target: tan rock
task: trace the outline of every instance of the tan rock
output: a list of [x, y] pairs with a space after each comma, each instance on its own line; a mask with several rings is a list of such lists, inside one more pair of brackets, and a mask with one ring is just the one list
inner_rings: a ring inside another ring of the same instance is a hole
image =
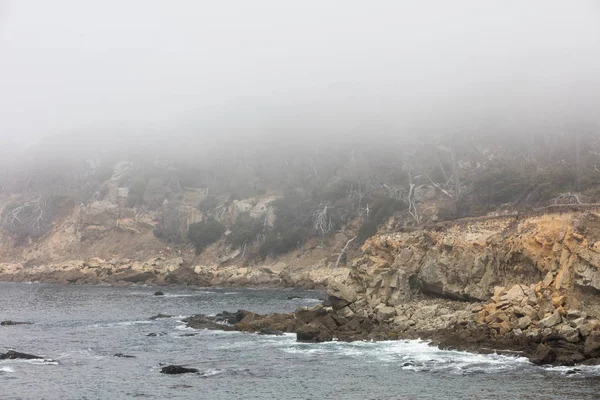
[[538, 326], [544, 329], [545, 328], [550, 328], [562, 322], [562, 318], [561, 315], [557, 312], [555, 312], [555, 313], [542, 319], [538, 322]]
[[523, 330], [524, 330], [529, 327], [532, 323], [532, 321], [530, 317], [528, 316], [524, 316], [518, 319], [518, 327]]

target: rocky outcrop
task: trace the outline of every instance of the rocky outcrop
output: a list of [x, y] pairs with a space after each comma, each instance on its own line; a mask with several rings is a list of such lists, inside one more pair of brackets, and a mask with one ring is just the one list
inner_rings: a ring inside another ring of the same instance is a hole
[[576, 212], [568, 211], [491, 219], [473, 219], [410, 232], [378, 236], [369, 239], [362, 248], [364, 254], [353, 262], [347, 280], [328, 286], [332, 307], [345, 315], [359, 315], [389, 326], [402, 337], [421, 337], [449, 347], [477, 350], [487, 347], [517, 349], [531, 355], [534, 362], [572, 365], [583, 362], [594, 363], [597, 356], [595, 346], [600, 325], [600, 292], [598, 288], [600, 264], [600, 218], [595, 211]]
[[44, 359], [41, 357], [25, 353], [18, 352], [13, 350], [10, 350], [3, 354], [0, 354], [0, 360], [25, 359], [29, 360], [34, 359]]
[[19, 282], [40, 282], [66, 284], [100, 284], [127, 285], [137, 284], [158, 285], [225, 286], [280, 287], [325, 288], [331, 283], [345, 280], [348, 274], [348, 268], [331, 269], [320, 263], [302, 267], [280, 263], [275, 263], [268, 265], [249, 267], [235, 265], [227, 266], [215, 265], [191, 267], [185, 263], [182, 257], [167, 258], [163, 257], [155, 257], [142, 261], [127, 259], [117, 259], [107, 260], [99, 258], [30, 266], [18, 263], [0, 263], [0, 281]]
[[199, 373], [198, 369], [193, 368], [189, 368], [178, 365], [170, 365], [166, 366], [161, 369], [161, 373], [168, 374], [176, 374], [195, 373]]

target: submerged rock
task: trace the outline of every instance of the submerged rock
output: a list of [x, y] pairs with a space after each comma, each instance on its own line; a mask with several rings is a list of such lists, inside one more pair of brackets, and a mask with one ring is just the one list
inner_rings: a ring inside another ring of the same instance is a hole
[[5, 321], [0, 322], [0, 326], [8, 326], [19, 325], [23, 325], [34, 324], [31, 322], [23, 322], [7, 320]]
[[121, 353], [117, 353], [113, 355], [115, 356], [113, 357], [124, 358], [135, 358], [135, 356], [131, 355], [129, 355]]
[[192, 368], [188, 368], [178, 365], [170, 365], [166, 366], [161, 369], [161, 373], [168, 374], [176, 374], [195, 373], [199, 373], [198, 369]]
[[160, 313], [156, 315], [149, 318], [150, 320], [154, 320], [164, 318], [171, 318], [172, 316], [168, 314], [164, 314]]
[[264, 328], [258, 331], [259, 336], [260, 335], [275, 335], [279, 336], [283, 335], [283, 333], [282, 331], [270, 328]]
[[43, 359], [43, 357], [41, 357], [25, 353], [18, 352], [13, 350], [9, 350], [9, 351], [3, 354], [0, 354], [0, 360], [15, 359]]

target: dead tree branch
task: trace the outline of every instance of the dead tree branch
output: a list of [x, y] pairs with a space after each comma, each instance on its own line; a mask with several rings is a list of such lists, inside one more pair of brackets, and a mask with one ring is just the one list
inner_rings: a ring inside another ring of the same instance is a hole
[[349, 246], [357, 237], [358, 236], [355, 236], [347, 241], [347, 242], [339, 254], [335, 264], [334, 268], [337, 268], [344, 254], [346, 253]]

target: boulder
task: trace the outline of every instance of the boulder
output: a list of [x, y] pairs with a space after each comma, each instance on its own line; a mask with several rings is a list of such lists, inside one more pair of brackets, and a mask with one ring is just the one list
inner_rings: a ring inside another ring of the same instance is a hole
[[524, 330], [530, 326], [532, 322], [531, 318], [528, 316], [524, 316], [518, 319], [518, 325], [520, 329]]
[[161, 369], [161, 373], [168, 374], [176, 374], [195, 373], [199, 373], [198, 369], [192, 368], [188, 368], [178, 365], [170, 365], [166, 366]]
[[506, 301], [513, 304], [520, 304], [524, 298], [525, 294], [521, 286], [522, 285], [515, 285], [503, 295], [499, 298], [503, 301]]
[[311, 323], [305, 325], [301, 327], [296, 331], [297, 337], [297, 342], [307, 342], [316, 343], [320, 342], [331, 341], [333, 338], [330, 332], [326, 328], [319, 324], [315, 323]]
[[386, 306], [382, 306], [377, 308], [377, 310], [376, 319], [381, 322], [384, 322], [393, 318], [396, 316], [396, 309], [392, 307]]
[[560, 314], [558, 312], [554, 312], [553, 314], [542, 319], [538, 322], [538, 325], [542, 328], [550, 328], [562, 322], [562, 318]]
[[537, 365], [542, 365], [549, 364], [553, 363], [556, 359], [557, 355], [554, 349], [547, 345], [543, 344], [539, 344], [536, 349], [534, 353], [530, 358], [531, 362]]
[[0, 354], [0, 360], [15, 359], [44, 359], [41, 357], [25, 353], [18, 352], [13, 350], [9, 350], [9, 351], [3, 354]]
[[164, 296], [164, 292], [160, 291], [157, 291], [153, 294], [156, 296]]
[[571, 343], [579, 343], [579, 330], [566, 324], [561, 324], [555, 327], [555, 328], [559, 337]]
[[584, 354], [588, 357], [592, 358], [596, 358], [600, 357], [600, 331], [594, 331], [589, 334], [584, 344]]
[[296, 319], [299, 323], [306, 324], [313, 322], [319, 318], [327, 315], [327, 312], [322, 305], [318, 305], [311, 308], [298, 308], [295, 312]]

